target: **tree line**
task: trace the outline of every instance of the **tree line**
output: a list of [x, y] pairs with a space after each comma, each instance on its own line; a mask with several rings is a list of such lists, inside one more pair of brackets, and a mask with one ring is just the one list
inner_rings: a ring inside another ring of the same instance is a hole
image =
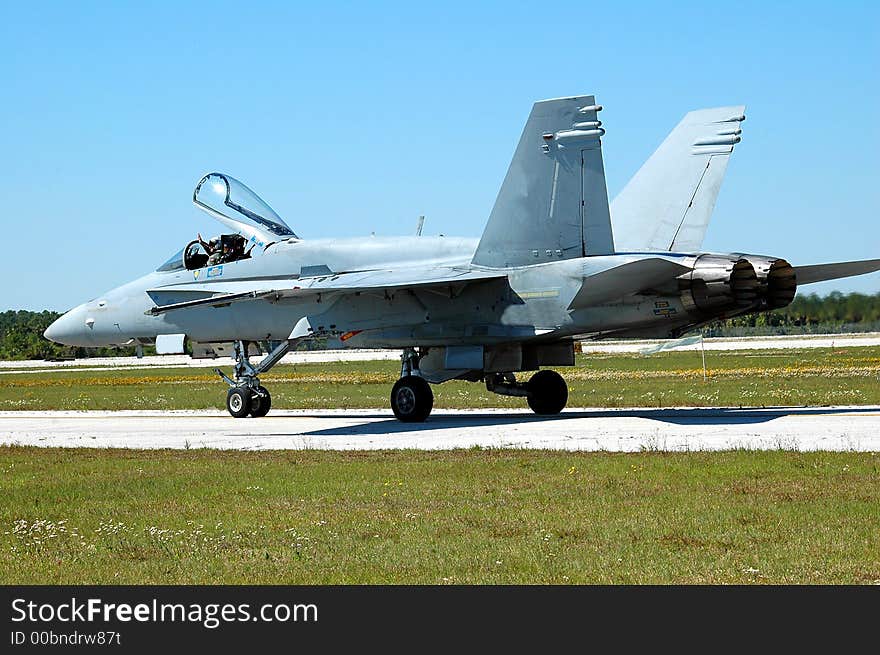
[[[710, 323], [702, 329], [706, 336], [739, 336], [781, 334], [834, 333], [880, 331], [880, 294], [871, 294], [833, 292], [825, 296], [813, 294], [799, 294], [788, 307], [772, 312], [748, 315]], [[42, 336], [45, 329], [61, 315], [51, 311], [36, 312], [21, 310], [0, 311], [0, 360], [81, 358], [111, 356], [134, 356], [135, 347], [91, 348], [62, 346], [48, 341]]]
[[771, 312], [747, 315], [710, 323], [702, 329], [705, 336], [749, 336], [867, 332], [880, 331], [880, 294], [844, 293], [835, 291], [825, 296], [814, 294], [800, 294], [785, 308]]

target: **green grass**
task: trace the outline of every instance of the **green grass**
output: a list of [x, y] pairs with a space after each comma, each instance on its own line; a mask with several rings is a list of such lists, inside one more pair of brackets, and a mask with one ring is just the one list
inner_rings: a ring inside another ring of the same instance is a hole
[[[880, 347], [859, 347], [843, 349], [808, 349], [797, 351], [743, 351], [706, 353], [710, 377], [704, 382], [699, 352], [674, 352], [645, 357], [637, 355], [579, 355], [576, 366], [559, 369], [569, 382], [569, 406], [722, 406], [880, 404]], [[209, 369], [186, 368], [115, 371], [60, 370], [49, 373], [0, 374], [0, 410], [99, 409], [178, 409], [223, 408], [225, 399], [225, 384]], [[389, 390], [398, 376], [399, 365], [392, 361], [280, 365], [261, 378], [273, 395], [274, 408], [372, 408], [388, 406]], [[490, 394], [482, 384], [453, 381], [434, 387], [436, 408], [523, 407], [523, 400]]]
[[767, 452], [609, 454], [478, 450], [443, 452], [272, 452], [71, 450], [0, 447], [0, 583], [658, 583], [874, 583], [880, 581], [880, 454]]

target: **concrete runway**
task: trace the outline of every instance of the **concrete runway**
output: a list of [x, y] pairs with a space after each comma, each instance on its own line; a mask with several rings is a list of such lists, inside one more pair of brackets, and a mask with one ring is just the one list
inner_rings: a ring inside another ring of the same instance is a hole
[[233, 419], [222, 411], [0, 412], [0, 444], [106, 448], [208, 448], [244, 450], [297, 449], [365, 450], [380, 449], [414, 449], [437, 450], [474, 447], [611, 451], [662, 450], [666, 451], [752, 449], [880, 451], [880, 406], [858, 407], [745, 409], [731, 408], [695, 409], [568, 409], [557, 417], [538, 417], [526, 410], [436, 410], [425, 424], [406, 424], [396, 421], [389, 410], [275, 410], [263, 419]]

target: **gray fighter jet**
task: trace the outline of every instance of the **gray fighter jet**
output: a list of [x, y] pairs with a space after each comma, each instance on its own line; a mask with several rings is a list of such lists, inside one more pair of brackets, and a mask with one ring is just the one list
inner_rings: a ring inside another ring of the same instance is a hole
[[[675, 338], [712, 320], [785, 307], [800, 285], [880, 270], [880, 259], [795, 267], [779, 256], [701, 252], [701, 246], [730, 155], [741, 138], [744, 106], [723, 107], [689, 112], [609, 207], [601, 147], [602, 128], [594, 95], [544, 100], [534, 104], [484, 232], [479, 240], [423, 236], [326, 240], [301, 240], [273, 210], [242, 183], [223, 173], [207, 174], [196, 186], [192, 202], [226, 226], [228, 232], [210, 241], [193, 240], [155, 271], [69, 311], [46, 330], [46, 338], [69, 345], [155, 344], [162, 352], [183, 352], [186, 340], [195, 354], [231, 353], [235, 360], [232, 378], [216, 370], [228, 384], [227, 408], [234, 417], [266, 416], [272, 399], [258, 379], [293, 348], [307, 340], [320, 347], [402, 349], [401, 374], [389, 397], [394, 414], [402, 421], [425, 421], [433, 406], [431, 386], [454, 379], [483, 382], [492, 393], [524, 397], [536, 414], [553, 415], [565, 408], [568, 392], [562, 376], [544, 367], [573, 366], [577, 340], [628, 337]], [[517, 379], [516, 373], [536, 371], [526, 383]], [[249, 357], [266, 352], [257, 364]]]

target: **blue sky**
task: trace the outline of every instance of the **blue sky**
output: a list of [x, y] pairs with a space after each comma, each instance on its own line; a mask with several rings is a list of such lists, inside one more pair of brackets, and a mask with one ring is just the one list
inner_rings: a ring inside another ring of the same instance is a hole
[[[614, 196], [687, 110], [708, 106], [747, 103], [743, 140], [734, 153], [707, 237], [705, 249], [779, 255], [797, 264], [880, 257], [880, 127], [880, 2], [712, 2], [668, 3], [226, 3], [6, 3], [0, 28], [0, 170], [4, 183], [2, 220], [7, 229], [0, 308], [66, 309], [155, 268], [196, 233], [219, 233], [219, 225], [192, 206], [191, 191], [203, 173], [221, 169], [248, 183], [304, 238], [412, 233], [418, 214], [427, 214], [425, 233], [479, 237], [533, 100], [594, 92], [603, 106], [604, 149], [609, 195]], [[807, 289], [880, 292], [880, 273]]]

